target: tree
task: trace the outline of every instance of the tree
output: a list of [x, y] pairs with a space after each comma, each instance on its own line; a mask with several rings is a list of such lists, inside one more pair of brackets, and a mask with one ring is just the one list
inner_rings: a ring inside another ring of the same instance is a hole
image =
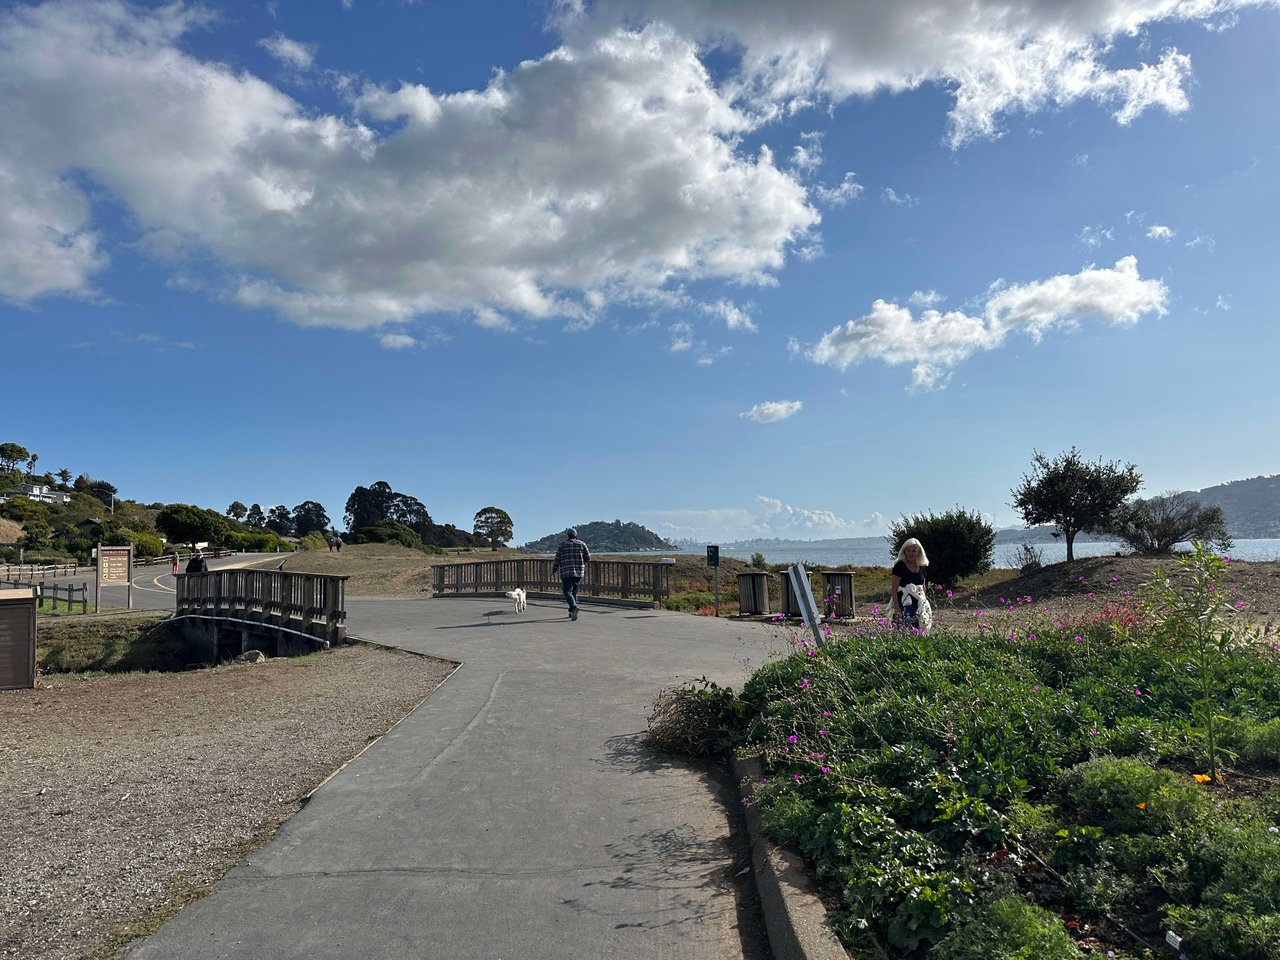
[[187, 504], [176, 503], [167, 505], [160, 511], [155, 520], [156, 527], [173, 543], [186, 543], [193, 547], [198, 543], [219, 541], [227, 536], [229, 529], [225, 519], [214, 511]]
[[474, 517], [474, 533], [487, 539], [494, 551], [511, 539], [513, 535], [513, 522], [510, 516], [502, 509], [491, 506], [480, 509]]
[[270, 508], [266, 513], [265, 524], [266, 528], [280, 536], [289, 536], [293, 534], [294, 527], [292, 515], [288, 508], [282, 505], [277, 505]]
[[39, 455], [32, 453], [27, 459], [27, 469], [29, 481], [34, 480], [34, 473], [35, 465], [39, 459]]
[[249, 507], [245, 517], [245, 524], [256, 529], [264, 529], [266, 521], [265, 516], [259, 504], [255, 503]]
[[248, 508], [240, 501], [236, 500], [231, 503], [225, 510], [225, 514], [238, 522], [243, 521], [248, 512]]
[[354, 531], [391, 518], [390, 513], [392, 502], [396, 495], [390, 486], [384, 481], [377, 481], [369, 487], [357, 486], [349, 497], [344, 509], [344, 519], [349, 531]]
[[71, 471], [65, 467], [57, 471], [56, 475], [60, 482], [60, 483], [64, 490], [68, 488], [72, 479], [73, 475]]
[[424, 504], [413, 496], [394, 492], [387, 506], [387, 519], [406, 525], [421, 537], [427, 536], [433, 526], [433, 521]]
[[1190, 493], [1170, 491], [1146, 500], [1136, 499], [1120, 511], [1109, 532], [1121, 539], [1136, 551], [1145, 554], [1170, 554], [1177, 543], [1196, 541], [1223, 551], [1230, 549], [1233, 544], [1220, 506], [1203, 507]]
[[890, 557], [896, 557], [904, 542], [913, 537], [920, 540], [930, 561], [926, 576], [932, 582], [952, 587], [961, 579], [987, 572], [993, 566], [994, 556], [995, 528], [976, 511], [971, 512], [957, 507], [939, 515], [933, 513], [904, 516], [892, 525], [887, 539], [891, 548]]
[[30, 452], [24, 447], [16, 443], [8, 442], [0, 445], [0, 470], [7, 471], [13, 471], [17, 469], [17, 463], [26, 461], [30, 456]]
[[1107, 532], [1114, 523], [1119, 510], [1141, 485], [1141, 477], [1133, 464], [1086, 462], [1074, 445], [1070, 451], [1051, 460], [1038, 451], [1034, 452], [1031, 472], [1023, 476], [1021, 484], [1012, 491], [1014, 508], [1019, 511], [1028, 527], [1048, 523], [1054, 524], [1066, 541], [1068, 562], [1072, 562], [1074, 539], [1079, 532]]
[[294, 534], [299, 537], [303, 537], [312, 532], [324, 532], [330, 523], [330, 519], [326, 513], [322, 505], [317, 502], [308, 500], [294, 507], [292, 513]]

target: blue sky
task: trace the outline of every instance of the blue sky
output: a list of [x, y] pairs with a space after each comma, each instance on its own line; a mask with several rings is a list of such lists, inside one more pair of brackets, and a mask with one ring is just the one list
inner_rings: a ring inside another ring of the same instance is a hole
[[587, 520], [635, 520], [665, 535], [715, 541], [878, 535], [898, 515], [961, 506], [1014, 526], [1011, 493], [1037, 450], [1136, 463], [1149, 494], [1280, 472], [1280, 406], [1274, 386], [1280, 177], [1280, 3], [1195, 0], [847, 4], [841, 0], [641, 0], [631, 3], [321, 0], [199, 5], [70, 1], [0, 4], [0, 327], [9, 414], [4, 437], [40, 454], [40, 469], [85, 471], [143, 502], [322, 504], [338, 525], [352, 488], [382, 480], [424, 502], [436, 521], [469, 527], [476, 510], [495, 504], [513, 515], [517, 544]]

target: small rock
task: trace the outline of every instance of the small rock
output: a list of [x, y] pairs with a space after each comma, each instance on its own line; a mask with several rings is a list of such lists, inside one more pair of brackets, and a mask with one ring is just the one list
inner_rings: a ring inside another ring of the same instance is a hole
[[264, 662], [268, 659], [264, 653], [257, 650], [249, 650], [233, 659], [233, 663], [247, 663], [251, 664]]

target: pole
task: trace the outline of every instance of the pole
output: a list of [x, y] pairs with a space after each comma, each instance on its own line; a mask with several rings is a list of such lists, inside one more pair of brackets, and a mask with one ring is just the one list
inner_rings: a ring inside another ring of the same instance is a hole
[[720, 580], [719, 567], [718, 565], [713, 569], [715, 570], [714, 581], [715, 615], [718, 618], [720, 614]]

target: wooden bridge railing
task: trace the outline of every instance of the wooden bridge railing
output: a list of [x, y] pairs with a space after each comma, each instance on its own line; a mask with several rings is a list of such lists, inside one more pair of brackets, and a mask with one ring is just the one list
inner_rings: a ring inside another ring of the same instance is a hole
[[177, 588], [176, 615], [195, 614], [283, 628], [335, 643], [346, 639], [345, 582], [348, 577], [286, 572], [277, 570], [229, 569], [196, 574], [179, 574], [176, 578]]
[[[530, 593], [560, 594], [562, 584], [550, 558], [527, 558], [440, 565], [435, 568], [435, 595], [498, 594], [520, 586]], [[593, 560], [587, 565], [586, 576], [579, 586], [579, 595], [583, 597], [618, 598], [626, 600], [649, 600], [655, 605], [670, 595], [669, 573], [671, 565], [658, 562]]]

